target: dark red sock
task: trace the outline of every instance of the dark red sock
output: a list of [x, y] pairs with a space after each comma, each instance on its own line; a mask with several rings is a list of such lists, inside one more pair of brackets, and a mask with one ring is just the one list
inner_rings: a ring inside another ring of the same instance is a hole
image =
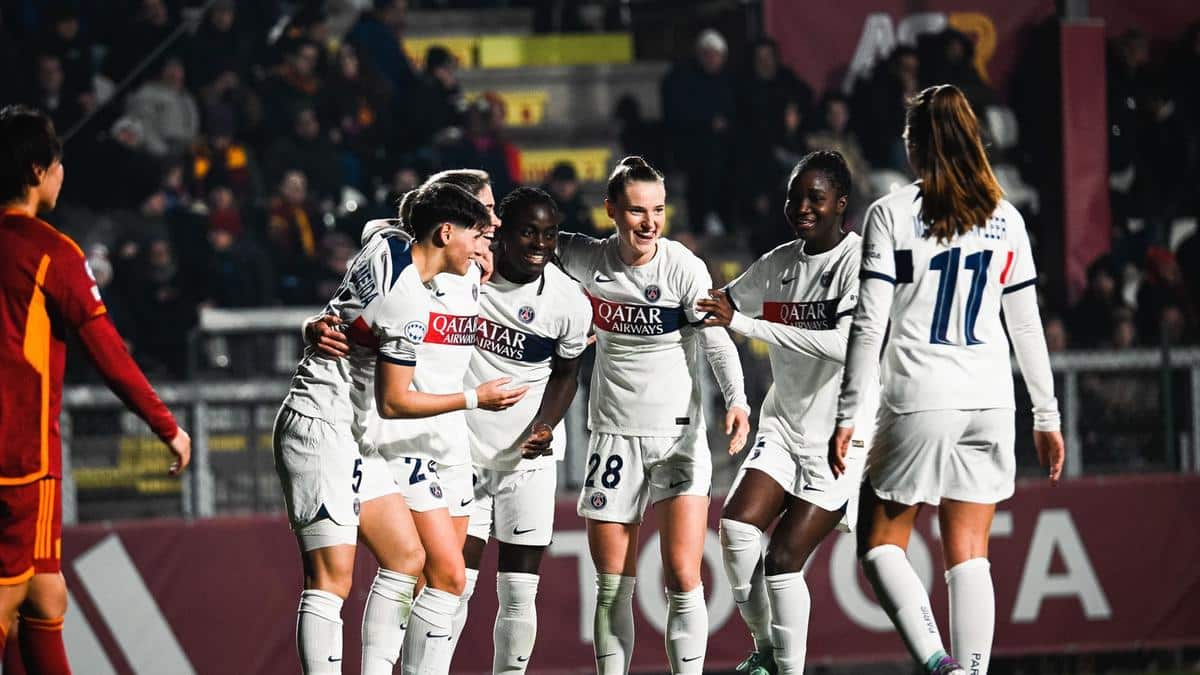
[[[71, 675], [71, 670], [68, 662], [63, 639], [63, 618], [49, 619], [38, 619], [21, 617], [17, 640], [20, 644], [20, 649], [27, 671], [41, 675]], [[6, 662], [5, 675], [9, 673]]]
[[14, 619], [13, 625], [9, 632], [13, 639], [9, 640], [5, 640], [3, 658], [3, 671], [5, 675], [28, 675], [22, 659], [20, 646], [19, 631], [13, 634], [13, 629], [17, 628], [18, 619]]

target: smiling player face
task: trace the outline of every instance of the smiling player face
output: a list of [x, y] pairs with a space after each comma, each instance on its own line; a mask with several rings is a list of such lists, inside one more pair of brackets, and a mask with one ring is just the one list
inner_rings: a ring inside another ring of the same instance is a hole
[[836, 189], [823, 171], [815, 170], [807, 170], [794, 177], [789, 184], [785, 206], [785, 216], [797, 237], [809, 242], [835, 242], [840, 238], [842, 218], [848, 201], [846, 195], [838, 196]]
[[627, 264], [635, 265], [647, 262], [653, 257], [665, 222], [665, 186], [660, 182], [645, 182], [639, 181], [627, 184], [621, 198], [615, 203], [606, 200], [606, 207], [617, 228], [622, 258]]
[[535, 204], [518, 212], [513, 219], [503, 225], [498, 231], [501, 241], [505, 268], [523, 278], [531, 278], [540, 276], [556, 245], [558, 234], [558, 220], [545, 205]]

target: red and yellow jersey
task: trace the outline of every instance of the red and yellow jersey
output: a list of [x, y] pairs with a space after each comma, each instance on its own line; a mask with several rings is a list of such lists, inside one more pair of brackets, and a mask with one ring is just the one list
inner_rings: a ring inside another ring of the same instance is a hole
[[0, 247], [5, 262], [0, 265], [0, 403], [0, 485], [26, 484], [45, 476], [62, 477], [59, 419], [66, 351], [65, 340], [68, 330], [74, 331], [107, 312], [82, 250], [68, 237], [41, 220], [12, 212], [0, 213]]

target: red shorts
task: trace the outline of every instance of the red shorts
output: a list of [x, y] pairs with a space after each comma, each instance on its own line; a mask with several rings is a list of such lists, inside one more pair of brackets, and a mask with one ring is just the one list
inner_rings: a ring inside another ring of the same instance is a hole
[[50, 476], [28, 484], [0, 487], [0, 585], [15, 585], [28, 581], [34, 573], [58, 573], [61, 569], [61, 533], [62, 529], [61, 510], [61, 481]]

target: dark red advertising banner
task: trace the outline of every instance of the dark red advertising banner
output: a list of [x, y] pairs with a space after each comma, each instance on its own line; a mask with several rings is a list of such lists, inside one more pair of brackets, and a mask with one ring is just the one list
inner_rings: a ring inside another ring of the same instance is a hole
[[[72, 594], [65, 635], [76, 671], [102, 675], [113, 673], [293, 674], [300, 671], [292, 641], [301, 575], [296, 545], [282, 519], [257, 517], [192, 522], [165, 521], [73, 527], [66, 530], [64, 568]], [[992, 533], [991, 560], [996, 589], [996, 651], [1001, 654], [1058, 653], [1200, 644], [1200, 530], [1193, 522], [1200, 509], [1200, 477], [1084, 479], [1053, 488], [1039, 483], [1020, 485], [1015, 498], [1001, 505]], [[859, 573], [852, 538], [842, 534], [823, 545], [807, 571], [813, 604], [809, 654], [811, 663], [904, 660], [902, 645]], [[590, 635], [593, 576], [582, 525], [568, 499], [558, 509], [558, 533], [545, 561], [538, 603], [539, 633], [531, 673], [585, 673], [593, 668]], [[643, 530], [636, 601], [637, 637], [634, 665], [641, 672], [664, 671], [665, 603], [652, 511]], [[711, 634], [707, 670], [732, 667], [750, 647], [722, 573], [715, 525], [720, 505], [713, 505], [706, 551], [706, 577]], [[492, 625], [495, 611], [494, 568], [489, 562], [481, 577], [452, 673], [481, 673], [490, 671]], [[908, 553], [944, 621], [947, 595], [933, 511], [922, 514]], [[353, 593], [345, 608], [345, 673], [358, 672], [359, 621], [373, 570], [369, 554], [361, 554]]]

